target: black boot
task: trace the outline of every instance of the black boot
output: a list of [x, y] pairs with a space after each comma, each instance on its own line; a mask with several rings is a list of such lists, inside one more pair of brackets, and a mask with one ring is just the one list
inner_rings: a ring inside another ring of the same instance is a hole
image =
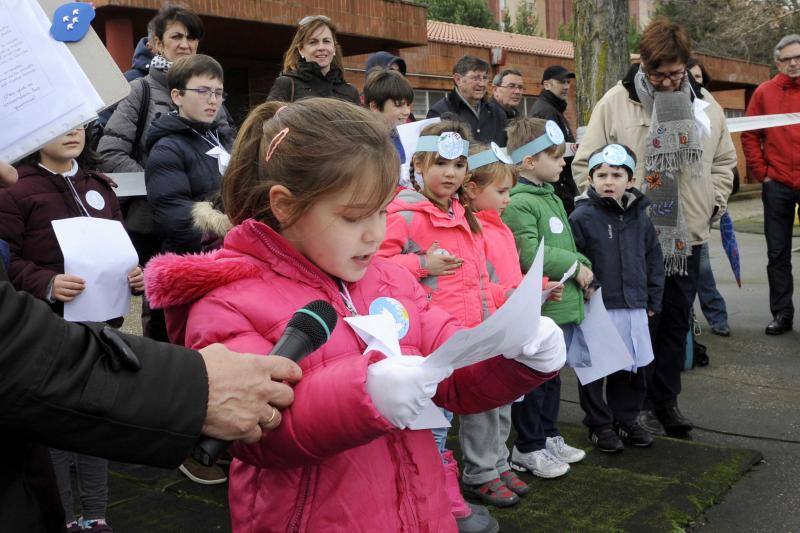
[[655, 415], [663, 426], [668, 435], [679, 436], [684, 435], [693, 429], [693, 423], [682, 414], [676, 405], [668, 405], [655, 408]]
[[791, 330], [793, 326], [793, 322], [791, 318], [781, 315], [777, 315], [766, 327], [765, 333], [768, 335], [779, 335], [787, 332]]
[[657, 435], [661, 436], [666, 435], [666, 431], [652, 409], [643, 409], [640, 413], [637, 419], [638, 424], [645, 428], [651, 435]]

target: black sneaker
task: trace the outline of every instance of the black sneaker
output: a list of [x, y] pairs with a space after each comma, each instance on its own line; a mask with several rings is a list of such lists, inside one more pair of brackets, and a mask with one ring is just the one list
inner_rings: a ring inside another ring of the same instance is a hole
[[600, 451], [608, 453], [615, 453], [624, 450], [624, 445], [617, 434], [610, 428], [603, 428], [598, 430], [589, 429], [589, 441], [593, 443]]
[[641, 411], [637, 419], [637, 423], [641, 425], [646, 431], [652, 435], [665, 436], [666, 432], [660, 421], [656, 416], [653, 410], [649, 409], [646, 409]]
[[693, 429], [693, 423], [682, 414], [676, 405], [669, 405], [655, 409], [655, 414], [663, 426], [668, 435], [679, 436], [684, 435]]
[[653, 443], [653, 437], [643, 426], [636, 421], [634, 421], [632, 425], [619, 423], [616, 428], [617, 433], [622, 440], [627, 443], [637, 447], [650, 447]]

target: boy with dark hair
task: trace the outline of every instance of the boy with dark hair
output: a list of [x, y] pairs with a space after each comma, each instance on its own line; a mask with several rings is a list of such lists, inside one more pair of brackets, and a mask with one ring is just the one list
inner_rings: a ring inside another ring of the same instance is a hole
[[364, 88], [364, 104], [371, 112], [379, 114], [385, 119], [392, 129], [391, 138], [400, 158], [401, 163], [405, 163], [405, 153], [397, 131], [396, 127], [407, 122], [411, 112], [411, 107], [414, 97], [413, 89], [410, 84], [402, 74], [395, 70], [375, 67], [368, 74]]
[[148, 199], [153, 211], [155, 225], [162, 239], [164, 250], [180, 253], [200, 252], [202, 248], [202, 233], [194, 227], [192, 211], [196, 202], [210, 200], [219, 192], [222, 175], [229, 159], [229, 152], [233, 139], [233, 130], [219, 125], [218, 116], [226, 95], [223, 86], [224, 73], [221, 65], [209, 56], [198, 54], [177, 59], [167, 75], [167, 83], [171, 99], [177, 110], [156, 119], [148, 132], [147, 143], [149, 154], [145, 171]]

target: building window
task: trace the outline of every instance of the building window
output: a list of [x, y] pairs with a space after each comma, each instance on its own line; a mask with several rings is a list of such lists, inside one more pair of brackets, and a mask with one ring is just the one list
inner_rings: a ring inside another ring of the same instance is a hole
[[522, 104], [522, 109], [524, 113], [524, 116], [530, 116], [530, 111], [538, 97], [536, 96], [524, 96]]
[[726, 118], [734, 118], [743, 117], [745, 112], [743, 109], [732, 109], [726, 108], [723, 110]]
[[414, 90], [414, 100], [412, 110], [413, 115], [419, 120], [425, 118], [431, 106], [446, 95], [446, 91], [430, 90]]

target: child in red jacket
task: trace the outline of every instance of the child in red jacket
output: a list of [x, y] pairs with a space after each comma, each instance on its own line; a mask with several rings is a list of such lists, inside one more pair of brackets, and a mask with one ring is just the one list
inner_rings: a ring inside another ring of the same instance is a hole
[[429, 303], [424, 290], [405, 269], [375, 256], [385, 233], [385, 207], [394, 193], [398, 158], [387, 133], [389, 129], [366, 110], [338, 100], [307, 99], [286, 105], [270, 101], [253, 110], [240, 131], [223, 184], [223, 202], [233, 225], [221, 250], [199, 256], [164, 256], [148, 264], [148, 294], [155, 305], [189, 308], [184, 344], [197, 348], [219, 341], [233, 350], [269, 354], [294, 312], [312, 300], [326, 299], [341, 317], [370, 314], [389, 304], [395, 309], [402, 357], [387, 357], [372, 351], [364, 354], [365, 345], [345, 321], [340, 320], [326, 344], [300, 362], [304, 375], [295, 387], [293, 404], [280, 413], [280, 425], [254, 444], [233, 444], [229, 496], [234, 531], [457, 531], [445, 490], [440, 458], [429, 430], [407, 429], [429, 400], [460, 413], [480, 412], [508, 402], [553, 376], [565, 358], [562, 338], [550, 321], [541, 322], [538, 337], [520, 349], [522, 355], [506, 354], [458, 370], [430, 368], [421, 361], [459, 328], [454, 319]]
[[[83, 279], [64, 271], [64, 259], [51, 224], [53, 220], [84, 216], [122, 220], [119, 204], [108, 177], [92, 171], [93, 154], [86, 141], [86, 130], [82, 126], [62, 135], [18, 164], [18, 183], [0, 191], [0, 239], [8, 242], [10, 250], [9, 278], [18, 290], [27, 292], [49, 303], [56, 314], [63, 315], [63, 305], [80, 295], [86, 285]], [[67, 522], [67, 532], [79, 531], [112, 532], [105, 520], [108, 497], [107, 474], [107, 460], [53, 449], [51, 454]], [[70, 467], [74, 461], [79, 481], [82, 518], [74, 512]], [[143, 274], [140, 266], [129, 272], [121, 272], [134, 292], [142, 292], [144, 288]], [[110, 325], [120, 326], [123, 318], [109, 320]]]
[[[492, 145], [476, 144], [472, 146], [468, 160], [469, 172], [464, 187], [464, 199], [467, 209], [474, 212], [481, 224], [486, 250], [487, 268], [491, 281], [503, 288], [497, 307], [505, 300], [507, 291], [516, 287], [523, 279], [513, 234], [499, 217], [510, 201], [510, 190], [516, 183], [516, 176], [510, 159], [503, 148]], [[512, 471], [508, 461], [509, 452], [506, 446], [511, 427], [511, 405], [508, 404], [482, 413], [460, 416], [459, 438], [464, 456], [464, 468], [462, 480], [470, 492], [489, 504], [501, 507], [513, 505], [531, 489]], [[548, 282], [545, 277], [543, 289], [551, 289], [551, 299], [559, 299], [562, 288], [556, 288], [557, 282]]]

